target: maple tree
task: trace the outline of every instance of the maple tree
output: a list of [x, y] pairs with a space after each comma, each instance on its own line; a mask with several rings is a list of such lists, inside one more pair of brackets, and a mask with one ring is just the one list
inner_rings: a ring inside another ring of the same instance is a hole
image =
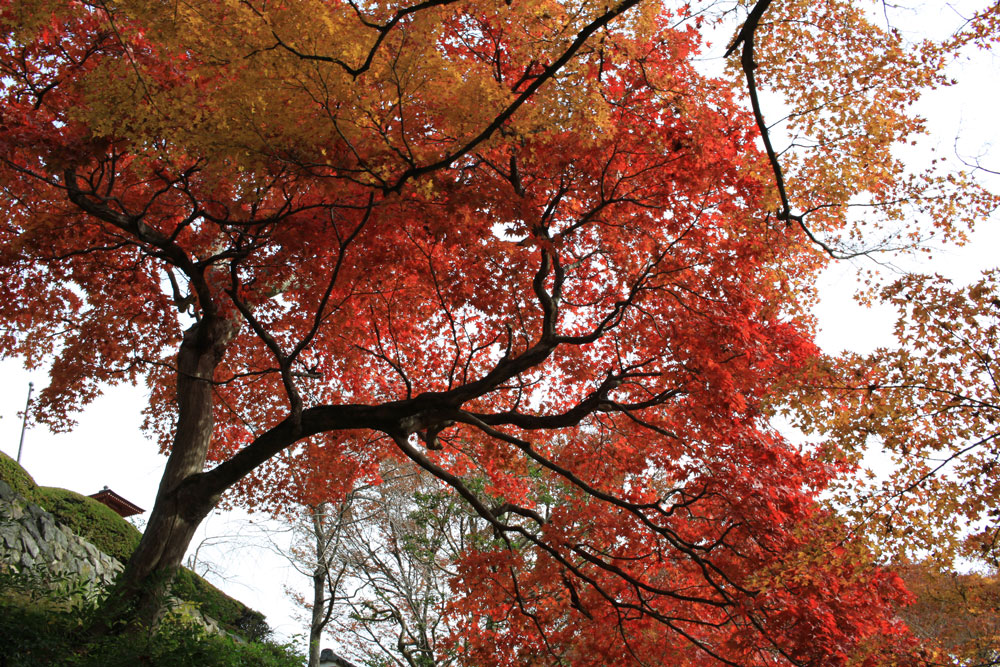
[[[41, 393], [38, 418], [59, 429], [107, 383], [146, 380], [151, 391], [146, 425], [170, 455], [143, 538], [108, 605], [108, 616], [150, 618], [197, 525], [227, 490], [246, 503], [279, 507], [317, 493], [342, 497], [387, 459], [410, 459], [467, 502], [496, 538], [463, 554], [455, 581], [463, 663], [841, 664], [851, 659], [874, 661], [910, 641], [890, 611], [905, 595], [897, 577], [877, 569], [815, 498], [837, 470], [786, 442], [766, 422], [772, 402], [816, 352], [806, 314], [815, 273], [837, 248], [856, 196], [876, 218], [893, 221], [914, 205], [952, 236], [975, 210], [977, 191], [932, 173], [909, 179], [887, 149], [921, 129], [905, 110], [922, 86], [937, 85], [947, 49], [931, 43], [909, 47], [847, 2], [753, 4], [736, 43], [752, 104], [747, 111], [736, 101], [744, 84], [702, 76], [691, 63], [700, 46], [696, 10], [639, 2], [425, 0], [416, 4], [207, 0], [171, 3], [8, 1], [0, 3], [0, 115], [2, 353], [51, 364], [51, 384]], [[777, 159], [758, 99], [761, 84], [786, 92], [815, 146]], [[796, 66], [791, 44], [830, 63], [814, 69]], [[295, 481], [296, 468], [318, 472], [307, 489]]]
[[[1000, 554], [1000, 469], [1000, 391], [998, 385], [1000, 346], [1000, 288], [997, 270], [990, 270], [969, 286], [956, 286], [940, 276], [909, 275], [882, 289], [881, 298], [900, 311], [895, 329], [898, 347], [877, 349], [869, 355], [851, 354], [819, 363], [815, 383], [798, 404], [799, 424], [830, 437], [829, 457], [865, 466], [862, 476], [839, 481], [837, 499], [857, 529], [873, 535], [873, 547], [896, 559], [931, 554], [940, 562], [951, 563], [957, 556], [984, 561], [996, 568]], [[863, 458], [877, 449], [885, 460], [879, 473]]]
[[916, 599], [913, 604], [901, 610], [901, 614], [915, 633], [936, 643], [929, 661], [939, 664], [979, 665], [995, 665], [1000, 663], [1000, 582], [996, 575], [984, 575], [975, 573], [961, 574], [941, 569], [933, 562], [925, 562], [900, 564], [898, 570]]

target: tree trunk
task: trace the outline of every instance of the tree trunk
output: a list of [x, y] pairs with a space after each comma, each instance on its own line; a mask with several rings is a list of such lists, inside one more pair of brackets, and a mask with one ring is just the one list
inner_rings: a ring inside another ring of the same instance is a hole
[[104, 608], [96, 632], [103, 633], [136, 623], [148, 627], [158, 619], [169, 587], [198, 526], [215, 504], [221, 492], [195, 483], [203, 471], [214, 427], [212, 382], [215, 370], [223, 357], [225, 344], [231, 339], [233, 329], [224, 321], [205, 317], [186, 331], [177, 356], [177, 421], [173, 444], [147, 525], [139, 545], [127, 564]]
[[329, 574], [327, 555], [327, 535], [323, 525], [323, 519], [326, 509], [326, 503], [320, 503], [317, 507], [311, 508], [316, 562], [316, 567], [312, 575], [313, 583], [313, 599], [309, 641], [309, 660], [308, 667], [318, 667], [321, 649], [320, 644], [323, 631], [329, 621], [334, 601], [333, 596], [327, 601], [326, 591]]
[[318, 667], [320, 657], [322, 633], [326, 623], [324, 618], [325, 598], [326, 570], [320, 565], [313, 574], [313, 601], [309, 640], [309, 660], [308, 667]]

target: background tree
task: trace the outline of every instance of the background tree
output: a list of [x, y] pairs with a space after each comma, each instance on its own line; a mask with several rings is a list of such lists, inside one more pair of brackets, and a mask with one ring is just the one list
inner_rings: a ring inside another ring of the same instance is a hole
[[933, 661], [939, 663], [967, 665], [1000, 665], [1000, 582], [995, 575], [984, 575], [975, 573], [961, 574], [951, 571], [942, 571], [937, 563], [926, 562], [902, 564], [898, 569], [915, 597], [915, 602], [900, 611], [909, 626], [920, 636], [931, 639], [936, 643]]
[[306, 505], [288, 515], [293, 536], [289, 548], [280, 547], [268, 531], [270, 543], [299, 573], [311, 579], [311, 597], [293, 594], [295, 601], [309, 611], [310, 664], [319, 664], [320, 645], [325, 634], [337, 640], [339, 653], [365, 664], [394, 664], [422, 667], [453, 664], [455, 655], [446, 656], [441, 643], [454, 625], [444, 611], [449, 598], [450, 562], [460, 554], [471, 535], [472, 519], [458, 497], [450, 496], [430, 481], [434, 478], [414, 466], [387, 461], [382, 463], [378, 484], [360, 483], [338, 501]]
[[337, 549], [330, 550], [328, 572], [337, 574], [337, 580], [328, 578], [330, 593], [330, 632], [361, 664], [389, 664], [407, 667], [445, 667], [458, 663], [458, 653], [444, 648], [454, 635], [458, 623], [448, 608], [452, 593], [450, 582], [454, 575], [454, 562], [486, 528], [485, 522], [470, 515], [459, 497], [446, 493], [431, 475], [412, 465], [389, 465], [384, 468], [380, 485], [353, 491], [336, 515], [348, 518], [339, 522]]
[[[107, 382], [147, 380], [152, 393], [147, 425], [170, 454], [147, 529], [107, 609], [108, 618], [151, 617], [199, 522], [229, 488], [248, 503], [291, 503], [298, 495], [290, 471], [308, 464], [345, 489], [388, 457], [406, 457], [447, 485], [496, 533], [496, 543], [464, 553], [456, 582], [470, 660], [487, 662], [836, 664], [903, 635], [888, 611], [902, 595], [898, 580], [873, 568], [814, 500], [834, 471], [788, 444], [767, 425], [767, 408], [815, 352], [805, 311], [818, 268], [854, 197], [868, 197], [873, 214], [893, 222], [909, 202], [922, 202], [946, 232], [960, 223], [959, 202], [942, 176], [908, 182], [887, 148], [920, 128], [904, 112], [913, 84], [935, 84], [944, 55], [933, 43], [909, 49], [846, 2], [790, 3], [754, 4], [736, 43], [748, 81], [753, 113], [740, 109], [731, 84], [701, 76], [691, 65], [700, 40], [688, 5], [536, 1], [492, 3], [429, 0], [411, 5], [301, 2], [70, 3], [2, 2], [0, 177], [3, 353], [24, 355], [31, 365], [52, 357], [52, 382], [40, 395], [39, 417], [58, 429]], [[778, 164], [756, 95], [765, 80], [816, 94], [801, 101], [811, 134], [852, 137], [801, 155], [798, 173]], [[807, 71], [786, 53], [791, 42], [831, 55], [830, 66]], [[555, 510], [546, 516], [533, 492], [541, 474]], [[857, 97], [858, 114], [831, 113], [840, 97]], [[891, 105], [865, 105], [873, 89]]]
[[308, 667], [315, 667], [319, 665], [323, 633], [331, 619], [347, 566], [337, 556], [342, 531], [349, 520], [350, 495], [343, 503], [335, 506], [325, 503], [303, 507], [292, 525], [293, 541], [288, 550], [279, 550], [300, 574], [307, 576], [311, 580], [312, 598], [308, 601], [300, 595], [295, 596], [296, 601], [310, 611], [308, 639], [309, 648]]

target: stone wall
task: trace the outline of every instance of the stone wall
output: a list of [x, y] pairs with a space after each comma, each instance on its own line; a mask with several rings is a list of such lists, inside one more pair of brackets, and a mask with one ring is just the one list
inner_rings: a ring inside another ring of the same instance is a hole
[[14, 492], [6, 482], [0, 480], [0, 563], [22, 572], [29, 570], [45, 571], [56, 577], [67, 576], [85, 581], [97, 588], [110, 584], [123, 568], [122, 564], [64, 526], [57, 523], [54, 517], [43, 509]]
[[[88, 584], [93, 592], [109, 586], [123, 569], [122, 563], [101, 551], [91, 543], [56, 521], [53, 515], [13, 491], [7, 483], [0, 479], [0, 567], [10, 567], [19, 572], [31, 571], [55, 578], [67, 577]], [[203, 613], [190, 603], [170, 596], [166, 608], [194, 620], [211, 632], [228, 634], [241, 642], [242, 638], [224, 631], [215, 619]]]

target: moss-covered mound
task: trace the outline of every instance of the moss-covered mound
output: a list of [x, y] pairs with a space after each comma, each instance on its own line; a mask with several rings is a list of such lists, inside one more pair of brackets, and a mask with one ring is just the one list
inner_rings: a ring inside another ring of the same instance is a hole
[[154, 665], [158, 667], [301, 667], [304, 660], [288, 647], [269, 642], [243, 642], [218, 634], [210, 634], [181, 614], [170, 614], [152, 631], [137, 628], [134, 632], [110, 635], [97, 639], [85, 633], [86, 617], [95, 609], [85, 604], [78, 607], [65, 605], [62, 593], [38, 581], [0, 570], [0, 664], [4, 667], [36, 667], [40, 665], [57, 665], [61, 667], [134, 667], [140, 665]]
[[94, 544], [97, 548], [122, 562], [126, 562], [138, 545], [142, 534], [113, 510], [96, 500], [69, 490], [52, 487], [36, 487], [33, 501], [55, 516], [56, 520], [70, 528], [78, 535]]
[[265, 620], [265, 616], [231, 597], [188, 569], [182, 568], [175, 577], [171, 591], [176, 597], [196, 605], [201, 612], [215, 619], [225, 630], [239, 635], [251, 641], [265, 641], [271, 632]]
[[12, 458], [0, 451], [0, 479], [7, 483], [15, 492], [32, 501], [34, 497], [34, 492], [37, 486], [32, 476]]
[[[59, 523], [65, 525], [102, 551], [124, 563], [129, 559], [141, 539], [141, 533], [113, 510], [96, 500], [68, 490], [54, 487], [39, 487], [28, 472], [10, 457], [0, 451], [0, 478], [27, 500], [39, 505], [53, 515]], [[201, 612], [215, 619], [223, 629], [252, 641], [265, 640], [270, 633], [264, 615], [242, 604], [189, 570], [182, 568], [176, 576], [172, 591], [178, 598], [196, 605]]]
[[[68, 490], [49, 487], [36, 487], [35, 492], [35, 502], [54, 515], [59, 522], [69, 527], [77, 534], [91, 542], [99, 549], [123, 562], [127, 561], [141, 540], [141, 533], [111, 509], [96, 500]], [[179, 598], [196, 605], [202, 612], [215, 619], [225, 630], [252, 639], [263, 639], [269, 631], [262, 614], [247, 607], [189, 570], [181, 568], [173, 584], [172, 593]]]
[[66, 489], [51, 487], [39, 487], [29, 473], [9, 456], [0, 452], [0, 478], [25, 499], [40, 506], [54, 516], [58, 522], [67, 526], [78, 535], [89, 541], [102, 551], [122, 562], [126, 562], [139, 543], [142, 534], [113, 510], [96, 500]]

